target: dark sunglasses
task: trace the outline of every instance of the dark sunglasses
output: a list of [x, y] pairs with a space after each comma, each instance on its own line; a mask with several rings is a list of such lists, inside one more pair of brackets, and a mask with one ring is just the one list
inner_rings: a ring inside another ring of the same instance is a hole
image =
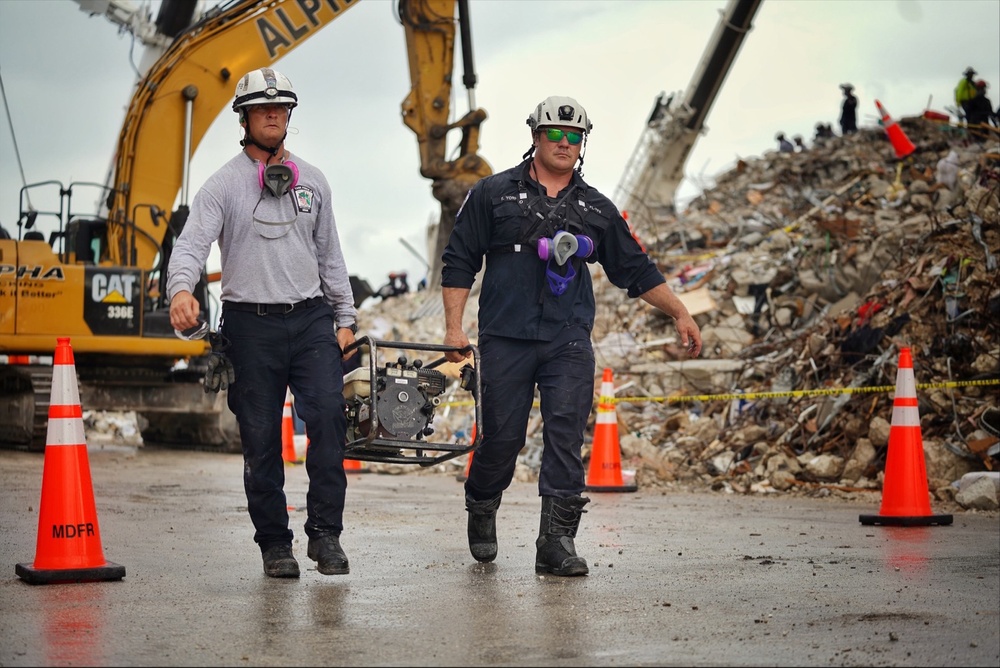
[[566, 131], [556, 128], [545, 128], [545, 135], [548, 140], [552, 142], [559, 142], [565, 136], [569, 144], [576, 145], [582, 141], [583, 133], [571, 131]]

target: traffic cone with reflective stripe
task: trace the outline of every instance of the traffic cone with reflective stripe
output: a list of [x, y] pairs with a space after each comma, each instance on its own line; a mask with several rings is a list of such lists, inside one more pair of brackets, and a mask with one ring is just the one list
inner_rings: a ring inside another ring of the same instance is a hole
[[888, 113], [879, 101], [874, 100], [881, 117], [881, 122], [888, 137], [893, 147], [897, 159], [902, 159], [913, 153], [917, 149], [899, 126], [897, 122], [890, 117]]
[[102, 547], [93, 490], [73, 354], [69, 338], [58, 338], [54, 356], [36, 550], [34, 562], [16, 564], [16, 574], [30, 584], [42, 584], [120, 580], [125, 576], [125, 567], [105, 560]]
[[622, 472], [617, 417], [614, 401], [613, 375], [611, 368], [604, 368], [596, 419], [587, 480], [585, 490], [596, 492], [637, 492], [637, 485], [624, 483]]
[[286, 388], [286, 396], [283, 409], [282, 420], [282, 458], [285, 463], [298, 463], [299, 461], [296, 452], [294, 440], [294, 424], [292, 410], [292, 400], [290, 388]]
[[[468, 479], [474, 453], [474, 449], [468, 453], [466, 465], [463, 473], [456, 475], [456, 480], [459, 482], [464, 482]], [[476, 442], [477, 432], [477, 428], [474, 420], [470, 432], [470, 443], [474, 444]]]
[[930, 508], [929, 495], [911, 352], [909, 348], [901, 348], [900, 353], [883, 485], [883, 496], [879, 515], [860, 515], [860, 523], [867, 525], [923, 526], [936, 524], [941, 525], [952, 524], [952, 515], [933, 515]]

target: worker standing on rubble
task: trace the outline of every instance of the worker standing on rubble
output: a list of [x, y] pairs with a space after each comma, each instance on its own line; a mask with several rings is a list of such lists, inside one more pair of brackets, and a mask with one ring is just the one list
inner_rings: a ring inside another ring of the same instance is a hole
[[[587, 575], [587, 561], [576, 554], [574, 542], [585, 505], [585, 476], [581, 453], [595, 388], [595, 359], [591, 338], [595, 317], [595, 297], [588, 263], [600, 262], [609, 281], [672, 317], [680, 340], [690, 356], [698, 356], [702, 343], [698, 326], [630, 232], [629, 226], [610, 200], [582, 179], [585, 147], [592, 125], [584, 108], [571, 97], [552, 96], [538, 104], [527, 119], [533, 143], [519, 165], [479, 181], [468, 193], [443, 256], [442, 291], [446, 322], [445, 345], [462, 349], [470, 344], [462, 325], [463, 313], [476, 276], [486, 261], [479, 302], [480, 377], [483, 390], [483, 439], [473, 458], [465, 485], [469, 548], [476, 561], [491, 562], [497, 557], [496, 517], [503, 492], [511, 484], [519, 451], [523, 448], [536, 385], [540, 395], [544, 447], [538, 485], [541, 504], [540, 530], [536, 542], [535, 572], [566, 576]], [[472, 353], [446, 352], [447, 359], [457, 363]]]
[[[983, 79], [976, 82], [976, 96], [966, 103], [966, 118], [968, 126], [973, 126], [980, 125], [987, 126], [991, 124], [997, 125], [997, 117], [993, 110], [992, 104], [986, 93], [988, 85]], [[974, 133], [970, 133], [976, 141], [982, 142], [986, 140], [987, 135], [986, 132], [981, 131]]]
[[977, 72], [970, 66], [965, 69], [963, 73], [963, 77], [957, 84], [954, 92], [955, 100], [962, 117], [968, 118], [968, 110], [967, 105], [977, 95], [977, 90], [974, 79]]
[[778, 143], [778, 150], [782, 153], [791, 153], [795, 151], [795, 146], [788, 140], [783, 132], [778, 132], [775, 138]]
[[347, 482], [343, 466], [346, 425], [344, 409], [342, 351], [355, 342], [356, 314], [350, 282], [331, 205], [331, 189], [322, 171], [286, 150], [284, 143], [292, 109], [297, 106], [297, 96], [288, 78], [270, 67], [251, 71], [238, 80], [233, 107], [244, 131], [243, 150], [211, 176], [194, 198], [189, 218], [169, 260], [170, 321], [177, 331], [193, 327], [199, 322], [199, 303], [192, 294], [213, 242], [220, 242], [222, 315], [212, 352], [221, 366], [210, 363], [205, 390], [221, 388], [213, 372], [229, 363], [234, 373], [220, 383], [229, 385], [228, 404], [238, 420], [243, 452], [245, 492], [266, 575], [278, 578], [298, 578], [300, 569], [294, 557], [284, 485], [281, 426], [286, 390], [290, 388], [309, 435], [307, 513], [308, 556], [323, 575], [348, 574], [349, 562], [340, 544]]
[[844, 97], [841, 108], [841, 115], [839, 121], [841, 127], [842, 135], [849, 135], [857, 132], [857, 119], [856, 112], [858, 104], [858, 99], [853, 92], [853, 85], [849, 83], [845, 83], [840, 86]]

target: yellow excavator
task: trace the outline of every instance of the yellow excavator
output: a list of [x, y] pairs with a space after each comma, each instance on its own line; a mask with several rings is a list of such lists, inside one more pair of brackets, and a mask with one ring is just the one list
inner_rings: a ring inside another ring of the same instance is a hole
[[[82, 405], [89, 410], [136, 411], [144, 442], [226, 451], [239, 451], [238, 430], [223, 393], [204, 393], [202, 383], [207, 342], [178, 339], [169, 323], [168, 308], [160, 288], [174, 243], [188, 216], [190, 159], [213, 121], [231, 102], [236, 79], [248, 70], [271, 65], [345, 14], [362, 0], [229, 0], [197, 16], [195, 0], [164, 0], [145, 44], [160, 45], [159, 54], [137, 82], [119, 136], [112, 179], [107, 185], [87, 181], [65, 186], [55, 180], [23, 186], [16, 239], [0, 239], [0, 447], [41, 451], [45, 446], [53, 355], [58, 337], [71, 337]], [[472, 103], [473, 72], [468, 0], [398, 0], [396, 9], [405, 37], [412, 87], [402, 103], [402, 121], [417, 135], [421, 175], [432, 180], [432, 192], [442, 205], [437, 246], [444, 246], [467, 189], [492, 170], [478, 154], [480, 126], [487, 114]], [[471, 111], [455, 121], [449, 120], [456, 35], [460, 36]], [[81, 215], [72, 209], [73, 190], [98, 188], [105, 205], [100, 213]], [[38, 211], [29, 206], [32, 189], [57, 188], [59, 205], [56, 211]], [[58, 228], [46, 237], [34, 228], [39, 215], [58, 219]], [[207, 269], [197, 292], [205, 313], [210, 313]], [[461, 131], [458, 156], [448, 160], [447, 140], [453, 130]], [[102, 0], [108, 19], [120, 8], [114, 0]]]

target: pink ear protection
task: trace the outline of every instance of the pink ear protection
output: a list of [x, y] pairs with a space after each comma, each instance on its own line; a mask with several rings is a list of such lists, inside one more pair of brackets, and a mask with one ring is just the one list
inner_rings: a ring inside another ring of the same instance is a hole
[[283, 196], [288, 190], [296, 186], [299, 176], [297, 165], [290, 160], [283, 163], [265, 166], [263, 162], [258, 163], [259, 186], [262, 190], [266, 187], [277, 197]]

